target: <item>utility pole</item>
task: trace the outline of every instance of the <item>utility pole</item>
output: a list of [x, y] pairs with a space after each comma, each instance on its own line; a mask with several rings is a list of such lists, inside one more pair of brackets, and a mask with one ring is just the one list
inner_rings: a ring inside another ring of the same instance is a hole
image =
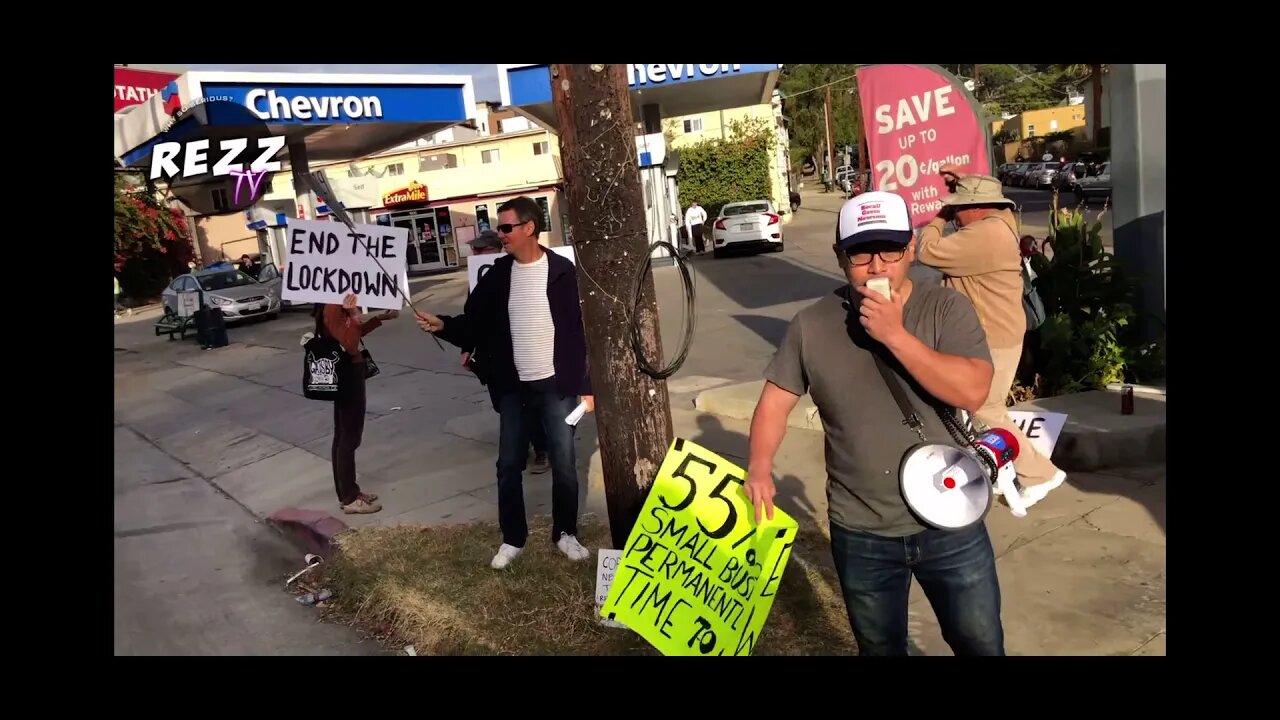
[[586, 333], [605, 490], [613, 548], [622, 550], [674, 436], [666, 381], [657, 381], [640, 371], [632, 344], [633, 321], [639, 323], [643, 350], [650, 363], [660, 363], [662, 356], [656, 295], [651, 274], [640, 285], [640, 298], [633, 297], [635, 279], [650, 252], [645, 210], [637, 164], [635, 125], [623, 64], [556, 64], [551, 66], [553, 104], [558, 122], [568, 216], [568, 237], [576, 256], [578, 287]]
[[1092, 80], [1092, 116], [1091, 120], [1093, 127], [1093, 143], [1095, 150], [1101, 146], [1102, 115], [1101, 111], [1102, 95], [1102, 64], [1089, 64]]
[[865, 120], [856, 85], [850, 91], [857, 119], [855, 137], [858, 144], [858, 171], [859, 183], [864, 192], [871, 190], [871, 184], [867, 177], [867, 146], [865, 130]]
[[824, 112], [826, 131], [827, 159], [830, 174], [829, 178], [834, 188], [836, 182], [835, 171], [833, 138], [831, 124], [831, 88], [829, 84], [825, 91], [825, 99]]

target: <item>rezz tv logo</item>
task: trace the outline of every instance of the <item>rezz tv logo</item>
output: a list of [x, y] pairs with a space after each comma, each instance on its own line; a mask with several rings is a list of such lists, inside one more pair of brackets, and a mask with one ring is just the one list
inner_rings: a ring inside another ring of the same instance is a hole
[[163, 181], [180, 201], [200, 215], [222, 215], [241, 212], [253, 206], [271, 187], [271, 175], [282, 170], [281, 155], [286, 143], [286, 136], [273, 134], [268, 126], [246, 107], [233, 102], [219, 100], [197, 103], [179, 113], [159, 137], [151, 152], [149, 179]]

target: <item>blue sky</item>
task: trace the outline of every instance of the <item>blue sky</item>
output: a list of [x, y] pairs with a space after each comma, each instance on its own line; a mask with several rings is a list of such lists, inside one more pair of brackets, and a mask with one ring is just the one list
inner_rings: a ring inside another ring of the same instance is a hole
[[473, 76], [477, 101], [487, 100], [500, 101], [495, 64], [327, 64], [187, 64], [179, 66], [191, 70], [210, 70], [280, 72], [374, 73], [467, 75]]

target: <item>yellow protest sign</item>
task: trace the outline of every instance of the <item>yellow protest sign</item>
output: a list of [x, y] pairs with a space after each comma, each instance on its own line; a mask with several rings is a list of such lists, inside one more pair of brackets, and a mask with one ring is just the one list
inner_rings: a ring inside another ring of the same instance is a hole
[[796, 521], [776, 507], [772, 521], [762, 515], [760, 525], [755, 524], [754, 509], [744, 491], [745, 472], [725, 459], [689, 441], [677, 438], [670, 447], [626, 545], [601, 613], [606, 618], [626, 624], [666, 655], [750, 655], [770, 611], [798, 529]]

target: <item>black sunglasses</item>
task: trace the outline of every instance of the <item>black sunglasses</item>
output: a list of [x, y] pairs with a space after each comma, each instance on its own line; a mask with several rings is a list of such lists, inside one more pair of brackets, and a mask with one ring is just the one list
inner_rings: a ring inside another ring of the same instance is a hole
[[532, 221], [524, 221], [512, 224], [510, 223], [497, 225], [496, 230], [503, 234], [510, 234], [514, 228]]

